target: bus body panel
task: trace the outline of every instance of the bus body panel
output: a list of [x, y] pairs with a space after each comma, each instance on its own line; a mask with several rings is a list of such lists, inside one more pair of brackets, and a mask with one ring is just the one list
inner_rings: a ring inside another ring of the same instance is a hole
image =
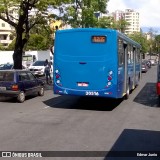
[[[119, 32], [111, 29], [99, 29], [89, 28], [87, 29], [74, 29], [57, 31], [55, 39], [54, 62], [54, 93], [63, 95], [64, 94], [86, 96], [96, 96], [116, 98], [122, 98], [126, 90], [126, 86], [125, 82], [127, 81], [128, 77], [132, 77], [131, 79], [134, 79], [132, 74], [133, 66], [129, 67], [127, 62], [126, 65], [120, 66], [118, 64], [118, 48], [117, 41], [118, 43]], [[123, 35], [119, 35], [124, 39]], [[97, 42], [97, 37], [100, 38]], [[93, 38], [96, 42], [93, 42]], [[126, 70], [126, 68], [131, 68], [129, 69]]]
[[[59, 92], [59, 94], [63, 94], [67, 91], [68, 94], [87, 95], [87, 94], [105, 96], [109, 95], [109, 96], [113, 97], [117, 96], [115, 91], [117, 86], [117, 55], [116, 57], [117, 49], [117, 44], [116, 46], [117, 39], [117, 35], [115, 31], [110, 31], [98, 29], [93, 30], [87, 29], [89, 30], [77, 30], [65, 31], [60, 31], [56, 33], [55, 49], [54, 62], [54, 68], [58, 70], [60, 74], [61, 78], [61, 87], [55, 83], [54, 88], [55, 93]], [[106, 36], [106, 43], [96, 43], [92, 42], [92, 36]], [[111, 85], [108, 85], [109, 72], [113, 72], [112, 75]], [[56, 82], [56, 76], [53, 82]]]

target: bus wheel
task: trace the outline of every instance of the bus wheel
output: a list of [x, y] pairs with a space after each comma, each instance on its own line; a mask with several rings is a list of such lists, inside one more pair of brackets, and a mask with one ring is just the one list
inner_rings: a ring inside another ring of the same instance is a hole
[[130, 90], [129, 89], [129, 85], [127, 85], [127, 89], [126, 94], [124, 97], [125, 100], [129, 99]]

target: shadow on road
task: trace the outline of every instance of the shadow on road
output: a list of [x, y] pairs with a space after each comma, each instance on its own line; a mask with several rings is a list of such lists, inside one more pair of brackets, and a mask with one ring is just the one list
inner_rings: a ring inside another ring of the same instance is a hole
[[155, 160], [159, 159], [159, 155], [158, 157], [154, 156], [150, 157], [142, 157], [144, 156], [137, 157], [137, 153], [157, 153], [155, 152], [160, 153], [160, 131], [141, 130], [131, 129], [125, 129], [118, 138], [111, 149], [106, 156], [104, 160], [144, 160]]
[[[0, 102], [9, 103], [18, 103], [17, 99], [16, 98], [8, 97], [0, 97]], [[26, 96], [25, 101], [32, 99], [38, 96], [34, 94], [32, 95]]]
[[139, 93], [134, 100], [134, 102], [136, 102], [144, 105], [148, 107], [160, 107], [160, 106], [156, 92], [156, 83], [146, 83], [146, 84]]
[[119, 105], [122, 101], [122, 99], [117, 99], [119, 100], [105, 98], [95, 97], [85, 97], [67, 96], [58, 96], [58, 97], [50, 99], [46, 101], [43, 102], [48, 106], [55, 108], [66, 109], [77, 109], [88, 110], [105, 111], [111, 111]]

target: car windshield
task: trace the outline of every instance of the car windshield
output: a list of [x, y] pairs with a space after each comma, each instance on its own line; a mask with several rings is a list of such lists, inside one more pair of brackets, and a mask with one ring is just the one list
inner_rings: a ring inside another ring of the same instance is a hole
[[12, 72], [8, 72], [0, 71], [0, 81], [13, 81], [14, 79], [14, 73]]
[[35, 62], [34, 62], [32, 66], [44, 66], [45, 61], [37, 61]]

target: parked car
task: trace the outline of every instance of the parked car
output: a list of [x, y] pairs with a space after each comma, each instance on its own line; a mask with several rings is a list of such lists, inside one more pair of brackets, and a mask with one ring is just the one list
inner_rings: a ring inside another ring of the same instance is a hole
[[[13, 69], [13, 64], [7, 63], [5, 64], [1, 64], [0, 66], [0, 70], [4, 70]], [[22, 65], [22, 69], [26, 69], [26, 67]]]
[[150, 61], [152, 66], [156, 65], [157, 63], [156, 59], [149, 59], [149, 61]]
[[145, 62], [147, 64], [148, 68], [151, 68], [151, 61], [149, 60], [143, 59], [142, 62]]
[[45, 67], [44, 65], [45, 61], [35, 61], [29, 68], [29, 69], [34, 75], [39, 76], [43, 76], [44, 75], [44, 71]]
[[149, 68], [146, 61], [142, 61], [141, 70], [141, 71], [146, 73], [147, 72]]
[[18, 102], [22, 102], [21, 103], [25, 101], [25, 97], [34, 93], [38, 93], [39, 96], [43, 96], [44, 94], [44, 84], [45, 84], [43, 80], [36, 78], [30, 71], [26, 70], [0, 70], [0, 96], [14, 97], [17, 98]]
[[44, 73], [45, 68], [44, 63], [45, 65], [45, 61], [35, 61], [29, 68], [29, 69], [34, 75], [38, 76], [42, 76], [46, 73]]

